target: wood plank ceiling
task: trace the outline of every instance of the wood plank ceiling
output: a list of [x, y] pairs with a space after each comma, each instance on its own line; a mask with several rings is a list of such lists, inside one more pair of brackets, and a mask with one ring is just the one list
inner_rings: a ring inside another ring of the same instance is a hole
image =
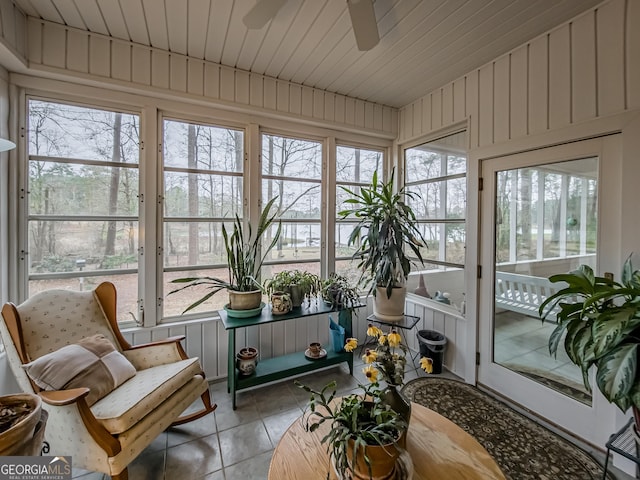
[[13, 0], [27, 15], [85, 30], [238, 68], [390, 106], [400, 107], [486, 63], [601, 2], [601, 0], [376, 0], [374, 5], [381, 41], [372, 51], [357, 51], [345, 0], [288, 0], [272, 20], [260, 30], [247, 30], [241, 19], [254, 4], [251, 0]]

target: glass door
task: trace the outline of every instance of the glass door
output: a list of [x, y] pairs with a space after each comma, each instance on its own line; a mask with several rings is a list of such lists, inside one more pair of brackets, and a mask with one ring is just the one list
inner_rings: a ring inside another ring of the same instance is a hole
[[568, 272], [585, 263], [597, 271], [599, 197], [598, 193], [599, 171], [602, 162], [603, 142], [615, 141], [609, 138], [592, 140], [488, 160], [482, 163], [483, 190], [481, 216], [481, 257], [483, 269], [480, 285], [480, 318], [479, 322], [480, 362], [478, 373], [478, 382], [585, 439], [595, 438], [595, 422], [587, 421], [595, 412], [595, 404], [591, 393], [584, 387], [580, 369], [571, 362], [561, 346], [555, 357], [549, 354], [548, 340], [557, 323], [552, 311], [543, 323], [538, 313], [539, 305], [560, 286], [549, 281], [549, 275]]

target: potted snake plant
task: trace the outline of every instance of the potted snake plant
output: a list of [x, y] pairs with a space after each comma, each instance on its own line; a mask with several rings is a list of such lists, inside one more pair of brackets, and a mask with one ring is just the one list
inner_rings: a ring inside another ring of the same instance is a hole
[[281, 225], [278, 221], [278, 227], [269, 244], [266, 248], [260, 248], [263, 235], [274, 223], [276, 214], [271, 215], [270, 211], [277, 197], [275, 197], [267, 203], [260, 216], [258, 224], [255, 230], [249, 225], [246, 233], [242, 222], [236, 213], [232, 231], [229, 233], [223, 223], [222, 232], [227, 258], [227, 264], [229, 275], [229, 280], [209, 276], [180, 278], [172, 280], [173, 283], [185, 285], [169, 293], [174, 294], [188, 288], [204, 285], [209, 290], [206, 294], [186, 308], [183, 314], [197, 307], [223, 289], [227, 289], [229, 294], [229, 301], [228, 310], [251, 310], [260, 307], [263, 289], [259, 281], [262, 266], [267, 256], [278, 241], [281, 231]]
[[640, 271], [634, 270], [629, 257], [624, 264], [620, 283], [610, 278], [596, 276], [590, 266], [582, 265], [574, 271], [549, 277], [550, 282], [566, 282], [566, 286], [540, 304], [539, 313], [543, 321], [553, 312], [556, 316], [557, 324], [549, 339], [550, 354], [555, 355], [565, 332], [564, 349], [573, 363], [580, 367], [585, 387], [591, 392], [588, 370], [595, 365], [597, 387], [608, 400], [625, 412], [632, 408], [636, 422], [636, 428], [640, 427], [640, 370], [638, 366], [638, 359], [640, 340]]
[[359, 285], [368, 287], [374, 296], [374, 314], [381, 319], [393, 321], [402, 320], [404, 315], [404, 302], [406, 294], [406, 282], [414, 261], [410, 256], [410, 252], [419, 264], [425, 264], [420, 250], [428, 245], [420, 230], [413, 209], [406, 203], [406, 199], [418, 199], [419, 195], [402, 188], [398, 191], [394, 191], [394, 170], [388, 182], [378, 181], [377, 170], [373, 175], [371, 184], [357, 190], [341, 187], [351, 197], [344, 201], [350, 207], [339, 212], [339, 216], [344, 219], [354, 217], [358, 222], [349, 237], [348, 244], [358, 246], [352, 258], [359, 260], [358, 267], [361, 271]]

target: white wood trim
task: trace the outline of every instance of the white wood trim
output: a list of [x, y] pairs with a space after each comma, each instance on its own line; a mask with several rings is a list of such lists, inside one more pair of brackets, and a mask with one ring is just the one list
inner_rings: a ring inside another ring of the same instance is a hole
[[640, 7], [635, 1], [608, 0], [584, 13], [454, 81], [446, 84], [400, 109], [399, 143], [404, 144], [446, 126], [459, 118], [461, 109], [454, 94], [454, 101], [444, 100], [443, 92], [462, 92], [461, 83], [466, 83], [465, 116], [470, 117], [471, 148], [502, 143], [510, 139], [518, 139], [640, 107], [640, 34], [636, 27], [640, 18]]
[[[38, 75], [62, 77], [76, 83], [99, 83], [117, 89], [125, 88], [143, 95], [170, 94], [175, 98], [194, 99], [215, 104], [218, 108], [232, 109], [250, 114], [276, 115], [280, 118], [311, 123], [318, 126], [342, 129], [394, 140], [398, 132], [397, 109], [360, 100], [229, 67], [154, 48], [148, 48], [152, 58], [138, 63], [133, 59], [144, 58], [146, 48], [133, 43], [112, 39], [101, 34], [81, 32], [73, 28], [29, 17], [26, 26], [29, 37], [35, 44], [28, 54], [30, 72]], [[258, 80], [262, 78], [263, 90], [261, 95]], [[452, 112], [447, 112], [447, 118], [453, 118]], [[181, 51], [185, 49], [180, 38]], [[151, 88], [147, 82], [151, 78]]]

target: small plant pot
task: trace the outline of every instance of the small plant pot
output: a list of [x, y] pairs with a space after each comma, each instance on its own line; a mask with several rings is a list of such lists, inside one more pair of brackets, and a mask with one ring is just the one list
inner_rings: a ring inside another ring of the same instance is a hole
[[271, 309], [273, 315], [282, 315], [290, 312], [293, 307], [290, 295], [286, 293], [278, 291], [279, 292], [274, 292], [271, 296]]
[[258, 363], [258, 350], [254, 347], [244, 347], [236, 354], [236, 367], [238, 370], [240, 376], [248, 376], [252, 375], [255, 371], [256, 367]]

